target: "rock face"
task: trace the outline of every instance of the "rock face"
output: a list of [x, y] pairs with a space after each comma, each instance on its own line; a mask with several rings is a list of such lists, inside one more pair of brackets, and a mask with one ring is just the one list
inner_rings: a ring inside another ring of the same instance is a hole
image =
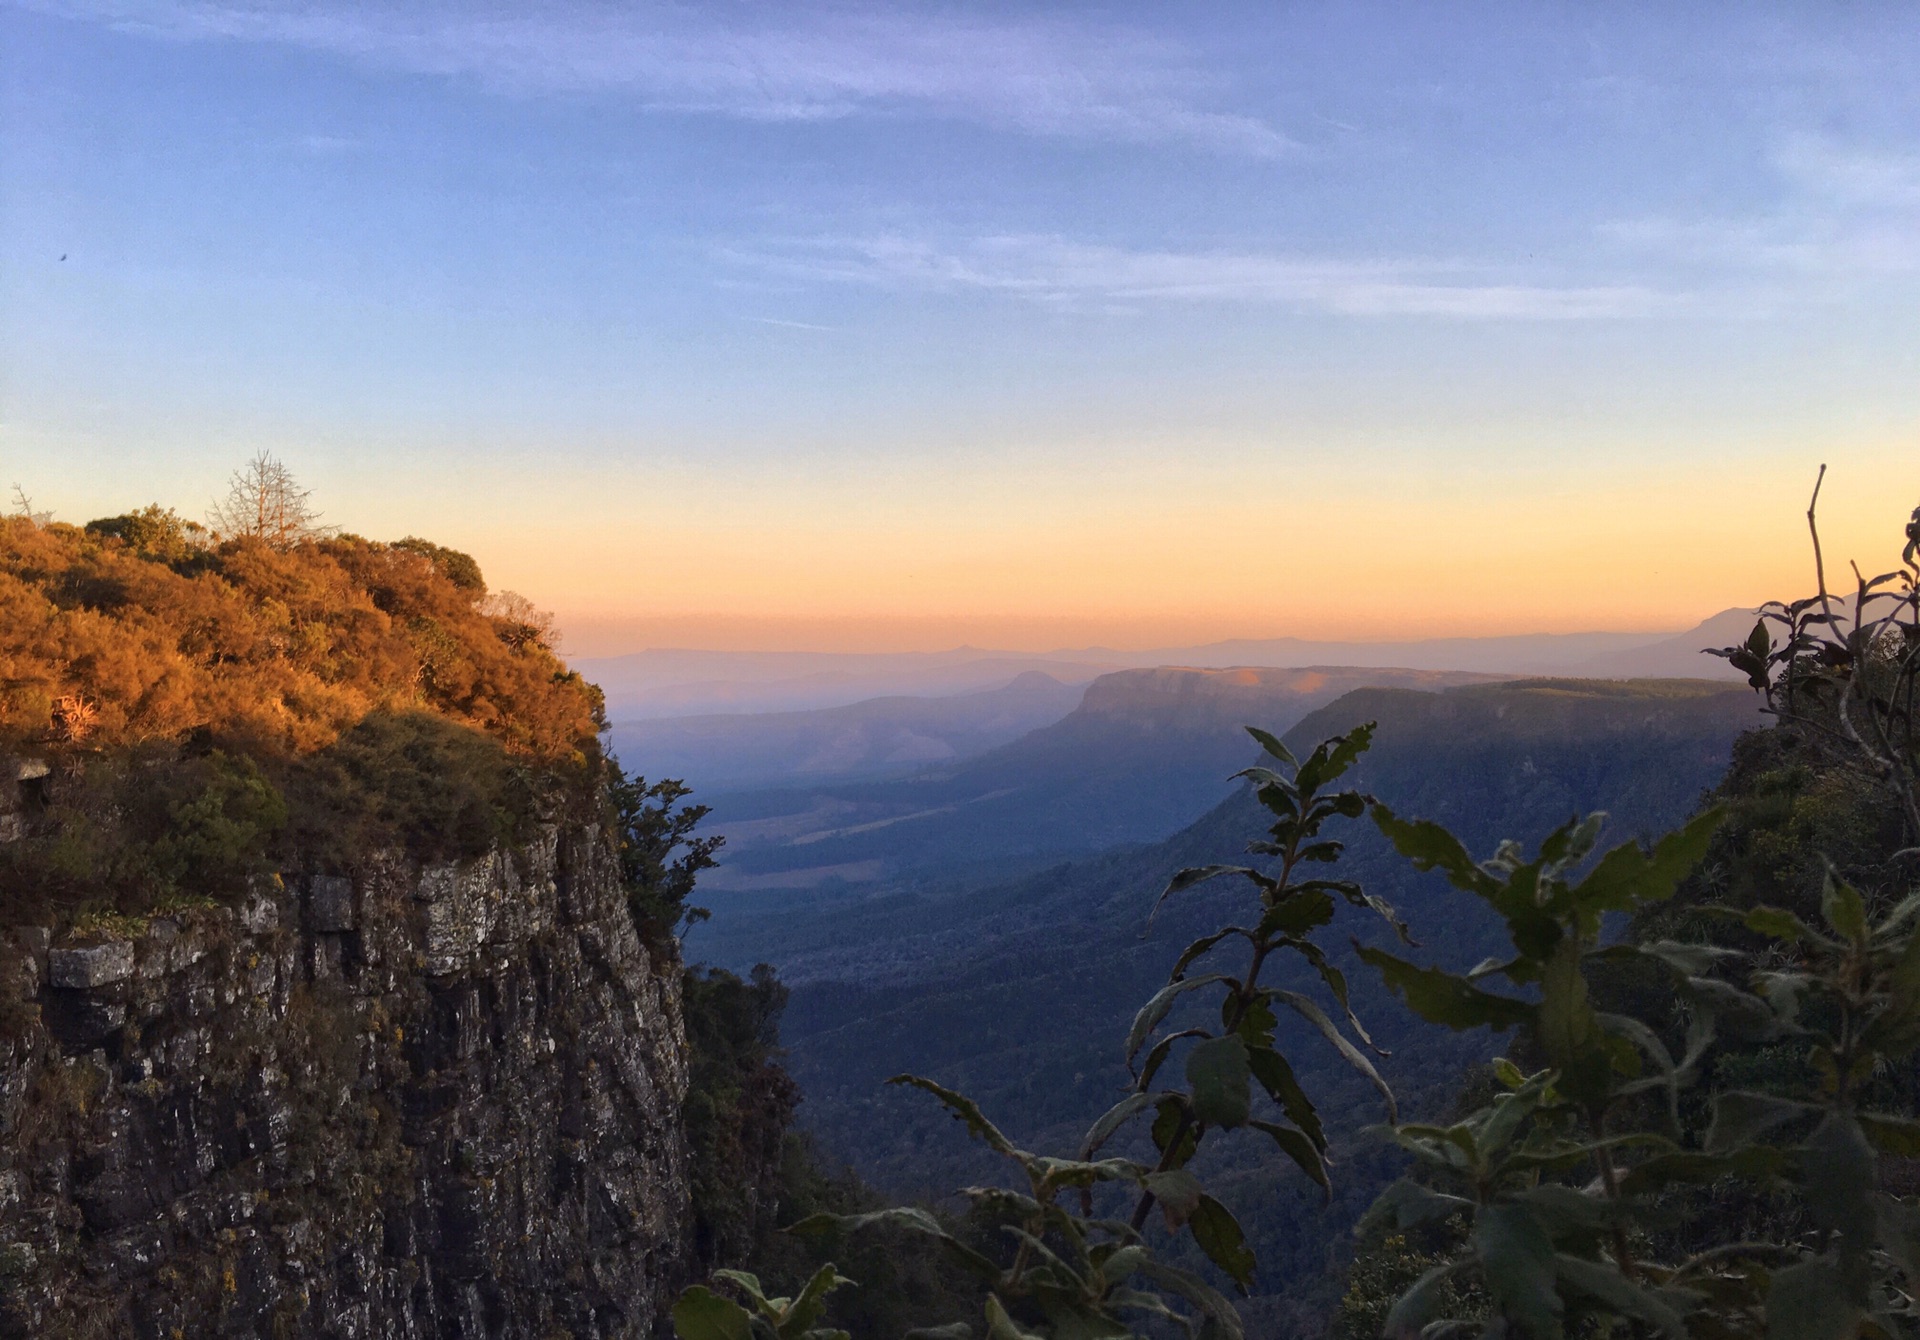
[[677, 963], [642, 946], [628, 916], [611, 852], [597, 831], [551, 831], [529, 850], [423, 869], [389, 856], [353, 873], [277, 881], [237, 909], [209, 908], [96, 930], [91, 943], [63, 945], [28, 927], [11, 931], [0, 988], [0, 1336], [626, 1337], [650, 1334], [678, 1280], [688, 1196], [680, 1115], [687, 1077]]

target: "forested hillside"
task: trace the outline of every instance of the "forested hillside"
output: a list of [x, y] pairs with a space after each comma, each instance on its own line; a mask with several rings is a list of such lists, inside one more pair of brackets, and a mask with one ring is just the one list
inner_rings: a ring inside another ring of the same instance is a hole
[[[1242, 791], [1163, 844], [1119, 852], [968, 897], [864, 909], [812, 930], [785, 969], [796, 982], [784, 1032], [806, 1100], [801, 1118], [826, 1149], [902, 1194], [961, 1185], [992, 1170], [977, 1148], [955, 1139], [945, 1115], [916, 1096], [883, 1086], [886, 1076], [908, 1069], [970, 1093], [1017, 1137], [1043, 1149], [1070, 1146], [1126, 1082], [1119, 1041], [1135, 1009], [1156, 989], [1178, 945], [1229, 918], [1232, 892], [1209, 884], [1184, 895], [1147, 926], [1153, 898], [1179, 868], [1235, 858], [1261, 826], [1252, 796]], [[1578, 812], [1609, 810], [1612, 840], [1655, 834], [1686, 816], [1724, 770], [1735, 735], [1759, 721], [1750, 691], [1696, 682], [1519, 681], [1431, 692], [1378, 688], [1355, 690], [1299, 722], [1285, 737], [1297, 748], [1370, 719], [1379, 721], [1376, 744], [1355, 769], [1355, 783], [1398, 808], [1450, 824], [1479, 850], [1515, 833], [1544, 832]], [[1342, 1170], [1331, 1215], [1317, 1210], [1318, 1192], [1296, 1171], [1250, 1143], [1234, 1147], [1213, 1168], [1223, 1198], [1241, 1215], [1262, 1263], [1261, 1290], [1283, 1294], [1300, 1316], [1323, 1315], [1335, 1298], [1343, 1235], [1379, 1187], [1389, 1165], [1356, 1132], [1384, 1116], [1375, 1094], [1303, 1025], [1282, 1028], [1283, 1046], [1328, 1116]], [[1498, 922], [1407, 867], [1376, 834], [1357, 829], [1340, 873], [1392, 902], [1432, 957], [1465, 968], [1493, 947]], [[1489, 1044], [1485, 1037], [1421, 1034], [1371, 975], [1348, 963], [1357, 1012], [1391, 1053], [1380, 1067], [1411, 1111], [1443, 1107]], [[1355, 913], [1350, 929], [1375, 939], [1379, 924]]]

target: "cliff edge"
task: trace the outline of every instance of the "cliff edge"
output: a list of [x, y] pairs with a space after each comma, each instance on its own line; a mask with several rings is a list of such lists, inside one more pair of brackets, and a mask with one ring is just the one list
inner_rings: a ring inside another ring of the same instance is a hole
[[598, 827], [547, 827], [525, 847], [437, 865], [378, 854], [347, 874], [260, 879], [237, 907], [191, 907], [168, 916], [84, 916], [59, 937], [35, 926], [8, 929], [0, 1029], [0, 1334], [37, 1336], [620, 1337], [647, 1334], [678, 1283], [689, 1198], [680, 1111], [688, 1079], [678, 963], [654, 957], [635, 934], [610, 842]]

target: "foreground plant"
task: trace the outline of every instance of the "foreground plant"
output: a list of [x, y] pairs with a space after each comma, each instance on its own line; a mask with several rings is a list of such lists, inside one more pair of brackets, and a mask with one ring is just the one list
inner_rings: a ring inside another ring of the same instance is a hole
[[[1340, 901], [1374, 911], [1399, 927], [1388, 907], [1353, 884], [1320, 873], [1340, 856], [1343, 843], [1322, 833], [1330, 822], [1363, 817], [1370, 799], [1356, 790], [1333, 788], [1371, 743], [1371, 725], [1324, 742], [1300, 761], [1271, 733], [1251, 731], [1270, 761], [1243, 773], [1274, 822], [1249, 851], [1267, 865], [1217, 865], [1183, 871], [1171, 881], [1161, 900], [1223, 875], [1244, 880], [1256, 894], [1249, 923], [1230, 925], [1194, 941], [1178, 958], [1167, 985], [1139, 1011], [1125, 1043], [1135, 1078], [1128, 1093], [1092, 1125], [1074, 1158], [1050, 1157], [1019, 1148], [967, 1098], [924, 1078], [902, 1075], [892, 1081], [932, 1093], [976, 1137], [1013, 1166], [1014, 1186], [966, 1188], [977, 1215], [998, 1230], [1004, 1250], [989, 1254], [963, 1242], [926, 1210], [899, 1208], [852, 1216], [818, 1215], [793, 1226], [800, 1233], [847, 1233], [883, 1226], [930, 1239], [986, 1285], [984, 1333], [995, 1340], [1121, 1336], [1173, 1324], [1196, 1336], [1239, 1337], [1242, 1328], [1232, 1304], [1201, 1276], [1159, 1260], [1146, 1232], [1155, 1206], [1170, 1233], [1185, 1233], [1242, 1291], [1253, 1282], [1255, 1259], [1233, 1214], [1207, 1191], [1189, 1165], [1211, 1133], [1248, 1128], [1271, 1140], [1323, 1188], [1330, 1187], [1326, 1134], [1316, 1109], [1274, 1041], [1282, 1008], [1301, 1015], [1381, 1092], [1391, 1114], [1393, 1097], [1366, 1054], [1371, 1041], [1350, 1008], [1346, 979], [1311, 936], [1332, 921]], [[674, 1314], [683, 1340], [738, 1340], [749, 1315], [776, 1329], [779, 1304], [754, 1301], [752, 1311], [704, 1290]], [[1325, 984], [1341, 1023], [1311, 996], [1261, 980], [1281, 953], [1303, 957]], [[1100, 1153], [1140, 1122], [1157, 1156], [1152, 1162]], [[1245, 947], [1244, 968], [1196, 972], [1229, 946]], [[1217, 1001], [1217, 1023], [1186, 1017], [1205, 995]], [[1095, 1205], [1115, 1202], [1115, 1192], [1132, 1198], [1131, 1212], [1098, 1216]], [[918, 1334], [957, 1340], [974, 1333], [968, 1322]], [[1182, 1048], [1185, 1085], [1166, 1083], [1167, 1066]]]

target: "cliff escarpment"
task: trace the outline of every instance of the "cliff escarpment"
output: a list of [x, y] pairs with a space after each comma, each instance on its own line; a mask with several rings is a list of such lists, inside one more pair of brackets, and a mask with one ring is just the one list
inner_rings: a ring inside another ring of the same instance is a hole
[[64, 929], [10, 928], [0, 995], [0, 1334], [43, 1336], [613, 1337], [648, 1334], [679, 1277], [688, 1195], [680, 1115], [687, 1079], [678, 961], [637, 938], [613, 847], [600, 827], [545, 827], [530, 842], [458, 862], [420, 863], [393, 851], [367, 856], [347, 874], [259, 877], [244, 898], [152, 916], [84, 915]]

